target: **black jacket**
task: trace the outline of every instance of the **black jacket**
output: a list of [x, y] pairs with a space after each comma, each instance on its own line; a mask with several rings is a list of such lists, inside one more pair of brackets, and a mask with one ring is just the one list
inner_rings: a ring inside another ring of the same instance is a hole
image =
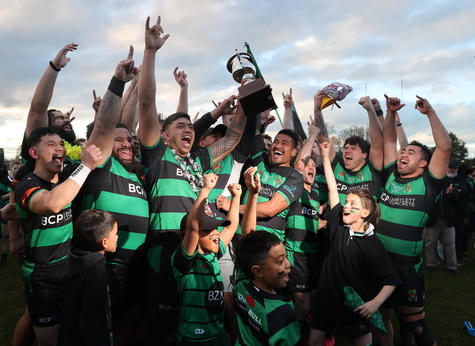
[[71, 258], [69, 274], [66, 281], [65, 292], [65, 298], [58, 341], [58, 345], [71, 346], [88, 345], [107, 346], [111, 345], [112, 325], [111, 326], [110, 305], [104, 255], [97, 252], [91, 252], [78, 249], [71, 250]]

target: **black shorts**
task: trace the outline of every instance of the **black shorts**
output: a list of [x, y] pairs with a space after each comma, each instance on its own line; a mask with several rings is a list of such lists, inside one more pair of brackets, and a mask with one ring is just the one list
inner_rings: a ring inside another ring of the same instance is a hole
[[399, 265], [395, 263], [399, 275], [402, 282], [402, 285], [396, 287], [396, 288], [392, 295], [383, 303], [382, 307], [386, 308], [390, 308], [395, 305], [400, 306], [423, 307], [425, 298], [425, 283], [422, 266], [420, 266], [418, 272], [413, 265]]
[[38, 265], [28, 261], [23, 262], [22, 273], [25, 289], [26, 300], [31, 320], [32, 325], [38, 327], [48, 327], [56, 325], [60, 323], [61, 314], [63, 306], [64, 298], [65, 280], [69, 270], [69, 258], [57, 262], [46, 264]]
[[341, 326], [342, 333], [346, 336], [352, 338], [358, 338], [371, 332], [371, 329], [369, 321], [363, 318], [343, 305], [337, 303], [333, 304], [323, 296], [319, 296], [316, 294], [313, 298], [308, 316], [311, 328], [327, 332], [334, 332], [337, 324]]
[[150, 246], [147, 253], [147, 306], [155, 322], [162, 328], [169, 331], [176, 330], [179, 305], [179, 301], [177, 285], [171, 266], [171, 257], [173, 253], [178, 247], [180, 243], [180, 237], [168, 237], [153, 242]]
[[308, 292], [316, 287], [317, 281], [317, 271], [312, 268], [317, 262], [317, 254], [309, 254], [294, 252], [293, 255], [293, 261], [294, 263], [291, 269], [289, 276], [289, 280], [287, 286], [287, 290], [290, 292]]

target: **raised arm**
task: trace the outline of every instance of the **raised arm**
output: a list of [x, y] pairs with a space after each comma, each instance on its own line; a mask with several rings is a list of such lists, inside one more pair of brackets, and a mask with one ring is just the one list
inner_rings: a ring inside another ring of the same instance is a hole
[[[213, 165], [220, 161], [232, 151], [236, 147], [240, 140], [245, 126], [246, 119], [246, 115], [241, 107], [238, 103], [235, 116], [227, 130], [225, 136], [221, 139], [213, 143], [210, 147], [211, 155], [212, 153]], [[237, 96], [232, 95], [220, 104], [218, 108], [226, 109], [229, 111], [223, 111], [222, 114], [226, 114], [231, 112], [234, 109]]]
[[169, 37], [168, 33], [162, 36], [163, 30], [160, 24], [160, 16], [158, 16], [156, 24], [152, 27], [149, 27], [150, 17], [147, 17], [145, 28], [145, 48], [138, 88], [139, 116], [139, 124], [138, 135], [143, 144], [147, 146], [152, 146], [157, 142], [160, 136], [160, 126], [157, 113], [155, 100], [156, 96], [155, 65], [155, 57], [157, 52]]
[[400, 120], [399, 114], [396, 111], [395, 118], [396, 128], [398, 143], [399, 141], [399, 148], [401, 149], [407, 146], [408, 144], [407, 136], [406, 135], [402, 124]]
[[121, 61], [117, 66], [108, 88], [105, 93], [95, 118], [94, 128], [88, 141], [88, 143], [96, 146], [101, 150], [103, 157], [99, 165], [102, 165], [109, 157], [112, 151], [114, 134], [114, 130], [119, 120], [120, 116], [121, 97], [124, 90], [125, 83], [134, 77], [136, 70], [133, 59], [133, 47], [131, 46], [126, 60]]
[[368, 114], [369, 124], [369, 133], [371, 144], [369, 158], [372, 164], [376, 169], [381, 170], [383, 167], [383, 131], [379, 121], [377, 118], [376, 112], [369, 96], [365, 96], [360, 99], [359, 104], [366, 110]]
[[381, 108], [381, 106], [379, 102], [376, 98], [372, 98], [371, 101], [371, 102], [376, 113], [377, 118], [379, 123], [380, 123], [381, 129], [383, 128], [384, 124], [384, 114]]
[[138, 121], [138, 85], [137, 78], [134, 78], [131, 83], [132, 83], [129, 88], [130, 90], [132, 87], [132, 90], [128, 100], [122, 112], [120, 122], [124, 124], [131, 131], [135, 132], [137, 127]]
[[321, 105], [323, 98], [326, 96], [321, 89], [314, 96], [314, 119], [316, 126], [320, 128], [320, 135], [328, 140], [328, 132], [326, 126], [321, 109]]
[[178, 66], [173, 70], [173, 74], [176, 81], [180, 87], [179, 101], [178, 104], [176, 112], [181, 112], [189, 114], [188, 113], [188, 85], [187, 76], [184, 71], [178, 71]]
[[257, 167], [249, 167], [244, 173], [244, 178], [248, 191], [248, 197], [246, 202], [242, 220], [241, 225], [241, 233], [243, 237], [256, 229], [257, 215], [256, 211], [257, 207], [257, 203], [258, 195], [260, 191], [261, 187], [260, 175], [256, 174], [257, 170]]
[[285, 129], [289, 129], [294, 130], [293, 118], [292, 113], [292, 89], [291, 87], [289, 93], [285, 96], [284, 103], [284, 115], [283, 126]]
[[309, 134], [309, 138], [305, 140], [303, 145], [295, 161], [294, 166], [295, 169], [301, 172], [304, 170], [306, 163], [312, 154], [312, 149], [313, 145], [317, 140], [319, 132], [320, 134], [320, 130], [314, 123], [309, 123], [308, 130]]
[[53, 60], [49, 64], [37, 86], [33, 97], [31, 103], [27, 119], [26, 130], [26, 136], [29, 136], [32, 131], [40, 127], [48, 126], [48, 117], [47, 112], [52, 96], [57, 76], [60, 69], [66, 66], [70, 59], [67, 55], [68, 52], [73, 51], [77, 49], [77, 44], [71, 43], [61, 49]]
[[406, 104], [401, 104], [399, 99], [396, 97], [389, 97], [385, 94], [387, 110], [387, 114], [385, 119], [383, 128], [384, 162], [384, 166], [386, 166], [397, 159], [398, 155], [396, 142], [397, 140], [397, 135], [395, 123], [395, 119], [396, 113]]
[[320, 144], [321, 157], [328, 189], [330, 208], [332, 209], [340, 202], [338, 193], [337, 188], [336, 180], [334, 174], [331, 164], [330, 153], [331, 147], [333, 147], [334, 137], [328, 142], [324, 142]]
[[81, 165], [70, 175], [68, 179], [55, 187], [51, 190], [42, 190], [33, 195], [29, 202], [29, 207], [31, 211], [37, 214], [54, 214], [59, 212], [71, 202], [76, 196], [87, 177], [90, 171], [94, 169], [99, 163], [103, 161], [102, 154], [99, 148], [94, 145], [89, 145], [81, 150]]
[[228, 189], [232, 197], [229, 211], [227, 215], [227, 219], [231, 222], [228, 226], [224, 227], [220, 233], [220, 238], [226, 247], [230, 243], [239, 225], [239, 211], [240, 199], [242, 192], [241, 185], [234, 183], [229, 185], [228, 184]]
[[183, 241], [183, 247], [185, 251], [188, 255], [192, 255], [195, 253], [199, 240], [199, 232], [201, 228], [202, 218], [210, 191], [214, 188], [218, 179], [217, 175], [213, 173], [203, 175], [203, 186], [200, 191], [197, 198], [194, 203], [190, 212], [187, 218], [186, 229]]
[[416, 102], [415, 108], [428, 117], [436, 147], [429, 164], [429, 169], [433, 176], [437, 178], [443, 178], [447, 173], [451, 150], [451, 140], [445, 128], [434, 110], [428, 101], [428, 100], [416, 95], [418, 99]]

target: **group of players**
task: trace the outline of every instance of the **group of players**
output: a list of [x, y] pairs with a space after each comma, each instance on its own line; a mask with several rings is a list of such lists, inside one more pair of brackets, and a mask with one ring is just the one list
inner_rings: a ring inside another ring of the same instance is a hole
[[[407, 143], [398, 112], [404, 106], [399, 99], [386, 96], [386, 117], [377, 101], [364, 96], [359, 102], [368, 114], [371, 145], [356, 135], [346, 139], [341, 154], [336, 154], [320, 109], [323, 92], [315, 94], [314, 118], [308, 129], [309, 137], [303, 142], [293, 130], [290, 93], [285, 100], [284, 128], [272, 140], [263, 133], [272, 119], [268, 112], [246, 115], [239, 104], [239, 96], [232, 95], [193, 123], [188, 115], [186, 73], [174, 69], [174, 76], [180, 87], [178, 111], [162, 121], [156, 110], [155, 57], [170, 35], [163, 34], [159, 16], [155, 25], [145, 24], [145, 51], [140, 71], [134, 66], [132, 46], [127, 59], [119, 62], [103, 98], [94, 97], [95, 115], [78, 159], [71, 156], [75, 137], [69, 113], [48, 109], [58, 74], [71, 60], [66, 54], [78, 48], [74, 43], [65, 46], [49, 63], [35, 91], [29, 111], [22, 150], [25, 163], [16, 176], [14, 195], [18, 218], [8, 220], [13, 252], [18, 252], [24, 242], [25, 257], [22, 267], [27, 307], [15, 330], [14, 345], [30, 344], [33, 333], [39, 345], [133, 344], [137, 339], [146, 344], [266, 345], [323, 344], [338, 322], [357, 345], [368, 345], [375, 336], [383, 346], [393, 344], [392, 308], [406, 331], [412, 334], [417, 345], [435, 345], [435, 339], [424, 319], [424, 279], [422, 269], [423, 229], [441, 191], [450, 158], [451, 140], [428, 100], [418, 97], [415, 108], [428, 118], [436, 146], [434, 153], [419, 142]], [[363, 300], [351, 309], [345, 303], [349, 289]], [[371, 321], [374, 314], [381, 314], [384, 332], [378, 332]], [[84, 277], [96, 264], [105, 268]], [[211, 126], [221, 117], [224, 125]], [[125, 83], [132, 82], [124, 95]]]

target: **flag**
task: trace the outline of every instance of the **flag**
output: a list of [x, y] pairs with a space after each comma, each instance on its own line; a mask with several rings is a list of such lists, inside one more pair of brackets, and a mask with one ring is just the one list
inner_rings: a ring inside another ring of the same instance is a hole
[[[256, 69], [256, 78], [262, 78], [264, 81], [265, 82], [264, 78], [260, 70], [256, 60], [254, 56], [248, 43], [246, 42], [245, 41], [245, 45], [247, 52], [251, 57], [254, 65]], [[277, 109], [275, 109], [275, 113], [276, 113], [282, 127], [283, 127], [283, 123]]]
[[[298, 134], [302, 141], [306, 139], [307, 139], [307, 137], [304, 130], [297, 113], [296, 110], [293, 100], [292, 99], [292, 104], [291, 108], [292, 110], [292, 114], [293, 130]], [[283, 93], [282, 94], [284, 100], [285, 98], [287, 96]]]

